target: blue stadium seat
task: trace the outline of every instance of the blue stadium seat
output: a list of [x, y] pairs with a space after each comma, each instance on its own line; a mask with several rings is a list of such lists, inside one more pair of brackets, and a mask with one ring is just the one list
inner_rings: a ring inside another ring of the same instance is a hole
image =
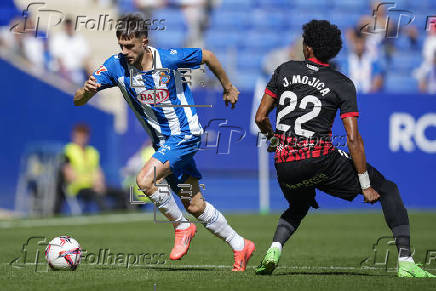
[[246, 28], [248, 24], [249, 18], [249, 14], [245, 11], [229, 11], [218, 9], [220, 10], [215, 10], [212, 14], [210, 25], [211, 25], [211, 28], [216, 28], [236, 30], [241, 30]]
[[207, 49], [208, 48], [217, 48], [219, 49], [231, 47], [237, 47], [241, 40], [241, 35], [239, 31], [218, 30], [214, 29], [208, 31], [205, 40]]
[[182, 10], [172, 9], [158, 9], [153, 12], [153, 18], [158, 19], [165, 19], [165, 23], [167, 31], [168, 30], [177, 30], [181, 28], [186, 29], [185, 21], [184, 16], [181, 11]]
[[243, 51], [238, 54], [237, 61], [237, 65], [238, 71], [249, 71], [247, 70], [256, 71], [260, 71], [263, 58], [264, 58], [264, 54], [262, 52], [258, 51]]
[[236, 86], [240, 89], [242, 89], [249, 90], [254, 88], [256, 80], [260, 75], [260, 70], [256, 72], [254, 72], [250, 70], [246, 71], [239, 71], [236, 77]]
[[260, 30], [267, 30], [274, 34], [277, 31], [285, 29], [288, 25], [288, 19], [287, 21], [288, 16], [283, 11], [279, 10], [269, 10], [255, 9], [250, 13], [249, 22], [249, 27], [253, 29]]
[[184, 47], [184, 45], [186, 34], [183, 30], [168, 30], [170, 29], [163, 31], [155, 31], [155, 32], [151, 34], [150, 38], [152, 42], [153, 46], [165, 48], [171, 48]]
[[417, 68], [422, 62], [422, 57], [420, 53], [411, 53], [406, 51], [398, 52], [392, 55], [392, 61], [390, 66], [390, 70], [396, 72], [410, 73], [413, 69]]
[[[417, 1], [409, 0], [408, 3], [408, 7], [415, 12], [420, 11], [424, 12], [426, 10], [428, 11], [426, 12], [432, 12], [427, 10], [428, 9], [436, 7], [436, 4], [434, 0], [423, 0]], [[434, 13], [429, 13], [429, 15], [436, 14]], [[433, 11], [434, 12], [436, 12], [436, 11]]]
[[332, 6], [338, 9], [340, 9], [347, 12], [352, 11], [359, 11], [363, 14], [370, 14], [372, 13], [370, 9], [370, 1], [366, 0], [332, 0]]
[[280, 43], [281, 36], [278, 32], [268, 33], [264, 33], [254, 30], [252, 30], [240, 35], [241, 39], [240, 44], [239, 42], [240, 47], [249, 49], [254, 50], [259, 50], [268, 51], [272, 49], [280, 46], [281, 42]]
[[421, 53], [421, 46], [419, 43], [419, 37], [416, 45], [414, 45], [411, 43], [409, 38], [403, 34], [400, 34], [398, 38], [396, 39], [395, 40], [395, 48], [400, 51], [405, 52], [407, 52], [409, 54], [416, 54], [420, 55]]
[[302, 10], [326, 10], [330, 8], [330, 1], [328, 0], [293, 0], [291, 5], [293, 6], [291, 7], [297, 9]]
[[322, 19], [326, 19], [327, 16], [325, 12], [321, 11], [314, 11], [309, 13], [295, 10], [294, 11], [293, 9], [292, 14], [289, 15], [288, 20], [290, 28], [295, 30], [299, 29], [301, 32], [302, 25], [313, 19], [322, 20]]
[[241, 10], [245, 10], [245, 11], [251, 8], [254, 4], [252, 0], [222, 0], [220, 6], [219, 4], [219, 9], [226, 10], [234, 11]]
[[288, 0], [256, 0], [256, 5], [258, 8], [265, 9], [280, 9], [284, 10], [292, 8], [292, 1]]
[[345, 33], [345, 29], [356, 26], [358, 22], [358, 21], [362, 14], [358, 12], [350, 12], [344, 13], [343, 11], [336, 9], [332, 10], [331, 10], [327, 16], [327, 20], [336, 25], [342, 30], [342, 33]]
[[392, 93], [413, 93], [418, 91], [417, 83], [416, 79], [411, 76], [411, 74], [407, 75], [400, 74], [396, 74], [392, 72], [390, 72], [385, 80], [385, 91]]

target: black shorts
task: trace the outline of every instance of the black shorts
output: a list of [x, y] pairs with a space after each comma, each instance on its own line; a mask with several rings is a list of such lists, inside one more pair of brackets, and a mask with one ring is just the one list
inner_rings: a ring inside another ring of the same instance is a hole
[[[305, 202], [314, 208], [318, 208], [315, 198], [316, 193], [314, 189], [318, 189], [330, 195], [351, 201], [358, 195], [362, 193], [358, 178], [358, 174], [348, 153], [335, 149], [327, 155], [298, 161], [281, 163], [275, 164], [278, 177], [278, 181], [286, 199], [291, 205], [295, 202]], [[384, 176], [368, 163], [367, 168], [372, 187], [377, 191], [385, 181]]]

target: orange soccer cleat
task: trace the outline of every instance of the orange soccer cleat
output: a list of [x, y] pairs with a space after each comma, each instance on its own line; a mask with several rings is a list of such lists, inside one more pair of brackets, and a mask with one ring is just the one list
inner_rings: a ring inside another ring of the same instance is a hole
[[179, 260], [187, 253], [190, 246], [190, 243], [196, 232], [196, 228], [195, 224], [191, 223], [189, 227], [187, 229], [181, 230], [175, 230], [175, 241], [174, 246], [170, 254], [170, 259], [173, 260]]
[[255, 250], [255, 244], [252, 242], [248, 240], [244, 239], [244, 249], [240, 251], [233, 251], [234, 253], [234, 260], [235, 260], [232, 271], [245, 271], [246, 267], [247, 264], [251, 256]]

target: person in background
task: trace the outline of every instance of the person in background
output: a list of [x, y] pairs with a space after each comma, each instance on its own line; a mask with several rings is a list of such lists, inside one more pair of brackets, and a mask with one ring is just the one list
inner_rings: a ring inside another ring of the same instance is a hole
[[[125, 167], [121, 170], [121, 174], [123, 177], [123, 188], [130, 192], [130, 186], [134, 189], [133, 193], [135, 196], [135, 201], [138, 201], [146, 203], [150, 203], [151, 201], [138, 187], [136, 183], [136, 178], [137, 174], [141, 169], [146, 162], [151, 158], [155, 151], [152, 145], [151, 140], [147, 140], [141, 147], [133, 156], [129, 158]], [[133, 196], [129, 198], [133, 200]]]
[[373, 93], [382, 90], [384, 82], [384, 76], [383, 67], [379, 61], [373, 58], [366, 48], [366, 38], [360, 30], [356, 30], [353, 35], [352, 50], [341, 70], [346, 75], [348, 75], [353, 82], [358, 92], [363, 93]]
[[[362, 15], [355, 27], [348, 29], [346, 33], [348, 46], [352, 46], [354, 42], [355, 30], [360, 30], [367, 36], [365, 45], [368, 54], [371, 58], [376, 59], [383, 60], [383, 62], [390, 63], [393, 55], [396, 49], [395, 44], [397, 37], [393, 37], [396, 33], [407, 38], [412, 49], [417, 47], [418, 30], [413, 24], [401, 27], [400, 31], [397, 32], [397, 26], [395, 20], [392, 20], [397, 16], [394, 12], [398, 9], [403, 9], [400, 4], [397, 8], [394, 3], [386, 2], [386, 3], [376, 0], [378, 1], [371, 1], [372, 15]], [[393, 14], [389, 16], [389, 8], [393, 8]], [[404, 14], [403, 17], [409, 16], [413, 15]], [[388, 35], [392, 37], [385, 37]]]
[[120, 209], [126, 208], [128, 202], [127, 195], [123, 191], [106, 186], [104, 174], [100, 166], [100, 154], [94, 147], [88, 144], [90, 136], [90, 128], [85, 124], [78, 124], [73, 128], [72, 135], [72, 142], [66, 145], [64, 151], [64, 164], [62, 170], [64, 178], [66, 199], [70, 207], [72, 214], [80, 214], [83, 212], [78, 202], [78, 198], [82, 199], [87, 204], [92, 201], [96, 202], [101, 212], [108, 209], [105, 198], [105, 196], [111, 196], [117, 200], [115, 208]]
[[436, 94], [436, 51], [435, 49], [433, 58], [432, 63], [426, 64], [423, 69], [417, 76], [417, 78], [419, 82], [419, 90], [423, 93]]
[[160, 8], [164, 8], [167, 3], [167, 0], [133, 0], [135, 7], [143, 13], [146, 20], [152, 20], [153, 14], [153, 10]]
[[1, 45], [11, 53], [21, 58], [30, 69], [37, 72], [42, 72], [46, 67], [49, 56], [47, 41], [47, 35], [42, 30], [38, 30], [35, 34], [35, 27], [34, 22], [31, 17], [24, 18], [22, 17], [17, 17], [11, 20], [9, 29], [1, 34]]
[[208, 25], [209, 19], [209, 15], [212, 9], [213, 4], [211, 0], [176, 0], [175, 2], [179, 5], [185, 17], [186, 23], [188, 30], [187, 36], [185, 42], [185, 46], [190, 47], [203, 47], [204, 43], [203, 34]]
[[423, 58], [423, 62], [419, 68], [415, 70], [414, 74], [415, 78], [419, 80], [419, 88], [421, 92], [426, 93], [436, 93], [436, 20], [432, 20], [429, 24], [428, 31], [428, 35], [424, 42], [422, 54]]
[[64, 25], [64, 31], [54, 35], [50, 43], [50, 51], [53, 57], [52, 70], [60, 73], [66, 79], [73, 83], [82, 83], [90, 72], [90, 68], [88, 60], [89, 56], [89, 48], [85, 39], [74, 31], [74, 26], [71, 18], [66, 18]]

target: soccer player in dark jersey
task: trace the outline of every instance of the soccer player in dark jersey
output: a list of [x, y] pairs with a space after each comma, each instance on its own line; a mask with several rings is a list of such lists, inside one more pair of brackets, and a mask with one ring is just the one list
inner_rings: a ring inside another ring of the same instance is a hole
[[[415, 264], [411, 256], [409, 218], [395, 183], [388, 180], [366, 161], [362, 137], [359, 135], [357, 118], [359, 115], [356, 98], [356, 90], [351, 80], [339, 72], [330, 68], [328, 62], [337, 55], [342, 46], [341, 33], [337, 27], [324, 20], [313, 20], [303, 26], [303, 50], [306, 61], [288, 61], [277, 68], [268, 84], [256, 115], [256, 122], [261, 131], [270, 141], [269, 151], [275, 150], [275, 165], [280, 186], [290, 207], [282, 214], [278, 222], [272, 245], [256, 270], [256, 274], [271, 274], [278, 264], [283, 245], [297, 229], [310, 207], [319, 208], [315, 199], [316, 188], [333, 196], [352, 201], [358, 194], [363, 194], [365, 203], [375, 203], [380, 201], [387, 224], [392, 231], [399, 254], [398, 277], [435, 277]], [[338, 108], [347, 134], [347, 144], [351, 155], [334, 148], [331, 139], [331, 130]], [[268, 115], [277, 106], [276, 130], [274, 133]]]

